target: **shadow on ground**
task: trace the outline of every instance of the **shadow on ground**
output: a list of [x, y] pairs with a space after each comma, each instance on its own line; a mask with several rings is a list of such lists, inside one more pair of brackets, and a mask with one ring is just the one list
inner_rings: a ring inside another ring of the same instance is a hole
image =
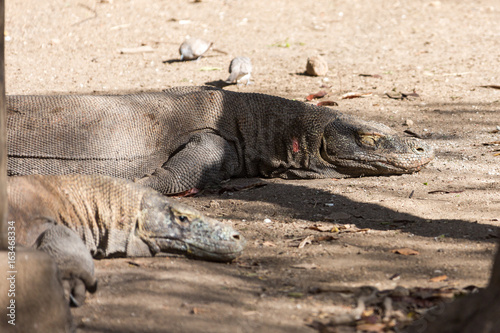
[[[427, 219], [404, 212], [399, 212], [375, 203], [371, 203], [354, 201], [344, 196], [332, 193], [322, 189], [283, 182], [279, 183], [273, 181], [258, 179], [239, 179], [231, 182], [240, 186], [261, 182], [268, 185], [248, 191], [221, 194], [207, 194], [207, 200], [239, 200], [248, 202], [243, 207], [228, 214], [223, 218], [236, 220], [248, 218], [248, 215], [277, 216], [276, 207], [281, 207], [284, 211], [278, 212], [287, 220], [302, 220], [314, 222], [329, 223], [337, 222], [342, 223], [353, 223], [360, 228], [368, 228], [378, 230], [390, 230], [403, 228], [405, 232], [409, 232], [424, 237], [435, 237], [441, 235], [457, 239], [473, 239], [489, 242], [495, 242], [498, 227], [457, 219]], [[378, 187], [376, 195], [386, 197], [387, 201], [394, 200], [411, 200], [411, 198], [395, 198], [393, 191]], [[252, 202], [264, 202], [273, 205], [260, 207], [259, 211], [253, 211]], [[462, 190], [482, 191], [487, 192], [486, 188], [482, 187], [468, 186]], [[335, 219], [336, 214], [340, 211], [351, 216], [347, 219]], [[415, 198], [416, 204], [426, 205], [425, 198]], [[282, 199], [285, 193], [287, 200]], [[261, 209], [267, 207], [267, 212]], [[332, 207], [325, 207], [325, 204]]]

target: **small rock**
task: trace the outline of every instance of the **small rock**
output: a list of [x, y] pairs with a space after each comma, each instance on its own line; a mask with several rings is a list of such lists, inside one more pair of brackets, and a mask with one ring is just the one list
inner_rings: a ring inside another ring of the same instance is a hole
[[272, 223], [271, 219], [267, 218], [265, 220], [264, 218], [264, 223]]
[[406, 126], [410, 127], [414, 125], [414, 122], [410, 119], [406, 119], [403, 125]]
[[326, 61], [323, 57], [319, 56], [314, 56], [307, 59], [306, 72], [307, 75], [314, 76], [325, 76], [328, 71], [328, 65]]

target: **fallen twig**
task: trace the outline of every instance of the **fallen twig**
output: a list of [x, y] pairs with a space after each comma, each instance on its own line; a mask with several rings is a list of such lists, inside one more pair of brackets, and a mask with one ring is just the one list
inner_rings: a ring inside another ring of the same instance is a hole
[[71, 25], [74, 26], [75, 26], [90, 20], [97, 18], [98, 15], [96, 10], [92, 8], [87, 5], [80, 3], [79, 2], [78, 6], [82, 7], [90, 11], [94, 14], [94, 16], [87, 18], [81, 20]]

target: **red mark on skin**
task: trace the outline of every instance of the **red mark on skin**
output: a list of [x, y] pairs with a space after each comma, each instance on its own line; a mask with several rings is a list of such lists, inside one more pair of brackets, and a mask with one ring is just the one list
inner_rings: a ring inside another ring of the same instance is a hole
[[200, 192], [200, 190], [196, 188], [192, 188], [191, 189], [172, 195], [174, 197], [190, 197], [194, 196]]
[[300, 151], [298, 139], [297, 138], [293, 138], [292, 140], [293, 148], [293, 152], [296, 153]]

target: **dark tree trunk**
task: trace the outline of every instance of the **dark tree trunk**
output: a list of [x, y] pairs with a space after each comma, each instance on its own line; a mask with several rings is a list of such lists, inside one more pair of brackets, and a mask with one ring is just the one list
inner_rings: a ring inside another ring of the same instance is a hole
[[4, 65], [4, 1], [0, 0], [0, 30], [1, 34], [0, 43], [0, 250], [5, 250], [7, 247], [7, 197], [6, 188], [7, 172], [6, 167], [7, 163], [6, 136], [6, 122], [5, 99], [5, 88]]
[[[73, 332], [74, 328], [68, 303], [65, 299], [63, 290], [57, 267], [51, 257], [44, 253], [31, 250], [20, 251], [13, 239], [8, 244], [7, 201], [7, 168], [5, 90], [4, 63], [4, 0], [0, 0], [0, 137], [0, 269], [2, 278], [0, 280], [0, 332]], [[8, 249], [9, 245], [14, 247]]]

